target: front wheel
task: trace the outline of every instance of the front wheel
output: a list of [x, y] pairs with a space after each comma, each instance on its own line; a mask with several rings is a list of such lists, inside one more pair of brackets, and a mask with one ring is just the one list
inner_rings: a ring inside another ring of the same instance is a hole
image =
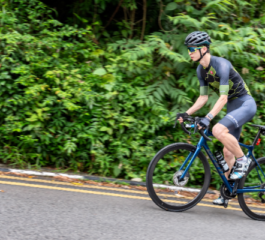
[[[255, 220], [265, 221], [265, 192], [245, 192], [247, 193], [242, 193], [238, 194], [238, 200], [240, 205], [242, 209], [245, 213], [247, 215], [251, 218]], [[248, 171], [245, 177], [242, 178], [239, 183], [238, 189], [248, 188], [257, 189], [265, 189], [265, 157], [262, 157], [257, 160], [262, 170], [262, 172], [255, 162], [253, 162], [250, 166]], [[264, 199], [264, 201], [261, 200]]]
[[[188, 165], [196, 149], [196, 147], [192, 145], [184, 143], [175, 143], [165, 147], [158, 152], [150, 163], [147, 171], [146, 182], [148, 192], [152, 200], [160, 207], [165, 210], [178, 212], [188, 210], [194, 206], [203, 198], [207, 191], [209, 186], [211, 177], [209, 164], [204, 154], [200, 152], [190, 167], [183, 181], [178, 181], [178, 176], [181, 175]], [[187, 158], [189, 159], [181, 171], [179, 169]]]

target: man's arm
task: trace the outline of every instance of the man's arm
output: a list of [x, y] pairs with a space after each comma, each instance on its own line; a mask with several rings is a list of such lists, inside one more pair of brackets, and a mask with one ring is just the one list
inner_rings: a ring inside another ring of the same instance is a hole
[[[196, 70], [198, 79], [200, 83], [200, 96], [196, 101], [191, 108], [190, 108], [185, 112], [189, 115], [191, 115], [200, 109], [205, 105], [208, 100], [208, 92], [209, 86], [208, 82], [207, 82], [202, 78], [201, 74], [201, 70], [202, 66], [200, 65], [199, 65]], [[181, 117], [177, 120], [181, 123], [183, 122], [183, 118]]]
[[228, 96], [226, 95], [221, 95], [211, 111], [209, 112], [206, 117], [201, 119], [198, 125], [200, 130], [203, 127], [207, 128], [209, 126], [210, 122], [210, 120], [212, 120], [208, 115], [211, 114], [213, 115], [210, 117], [215, 117], [222, 109], [227, 102], [228, 100]]
[[200, 109], [205, 105], [208, 100], [208, 95], [201, 95], [196, 101], [193, 106], [186, 111], [187, 114], [191, 115]]
[[[209, 113], [213, 115], [214, 118], [222, 109], [224, 107], [228, 100], [228, 96], [226, 95], [221, 95], [211, 111]], [[208, 119], [208, 116], [207, 117]]]
[[[190, 115], [191, 115], [200, 109], [205, 105], [208, 100], [208, 95], [201, 95], [196, 101], [191, 108], [186, 111], [187, 114]], [[183, 118], [181, 116], [178, 120], [180, 124], [181, 123], [183, 122]]]
[[205, 105], [208, 100], [208, 97], [209, 83], [202, 78], [201, 73], [202, 66], [200, 65], [199, 64], [196, 71], [198, 79], [200, 83], [200, 96], [196, 101], [191, 108], [186, 111], [187, 114], [191, 115], [200, 109]]
[[[222, 59], [222, 62], [216, 68], [216, 72], [220, 77], [220, 84], [219, 88], [220, 96], [218, 100], [211, 111], [209, 113], [213, 115], [212, 117], [215, 117], [221, 110], [224, 107], [228, 100], [229, 86], [229, 73], [232, 66], [230, 62], [224, 59]], [[208, 116], [206, 117], [210, 119]]]

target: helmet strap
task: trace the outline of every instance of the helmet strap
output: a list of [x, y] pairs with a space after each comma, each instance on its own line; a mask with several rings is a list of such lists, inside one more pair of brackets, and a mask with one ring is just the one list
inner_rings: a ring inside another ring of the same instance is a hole
[[[199, 62], [208, 52], [207, 50], [204, 54], [201, 53], [201, 49], [199, 49], [200, 55], [201, 57], [195, 62]], [[207, 48], [208, 50], [208, 47]]]

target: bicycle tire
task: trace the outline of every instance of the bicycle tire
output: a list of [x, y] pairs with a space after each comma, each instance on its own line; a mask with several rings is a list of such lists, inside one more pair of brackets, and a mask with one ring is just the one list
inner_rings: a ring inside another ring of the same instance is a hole
[[148, 169], [147, 168], [146, 183], [147, 189], [150, 197], [156, 205], [163, 209], [168, 211], [179, 212], [185, 211], [193, 207], [203, 198], [207, 191], [210, 183], [211, 176], [210, 167], [208, 162], [205, 156], [202, 152], [199, 153], [197, 157], [201, 162], [204, 168], [205, 173], [204, 176], [203, 187], [202, 187], [200, 192], [192, 201], [187, 204], [183, 206], [173, 206], [166, 203], [161, 200], [157, 195], [153, 185], [153, 175], [156, 165], [158, 162], [163, 156], [171, 151], [178, 150], [182, 150], [195, 151], [196, 147], [190, 144], [184, 143], [175, 143], [167, 146], [160, 150], [154, 157], [150, 163]]
[[[238, 193], [238, 201], [240, 205], [240, 206], [246, 215], [255, 220], [261, 221], [265, 221], [265, 209], [264, 211], [264, 215], [261, 215], [257, 214], [247, 206], [246, 199], [248, 199], [244, 197], [244, 193], [240, 193], [239, 195]], [[254, 161], [250, 166], [248, 171], [244, 177], [240, 180], [239, 184], [238, 189], [242, 189], [248, 176], [251, 172], [257, 165]], [[263, 164], [263, 167], [261, 168], [265, 169], [265, 157], [260, 157], [262, 158], [257, 159], [258, 163], [262, 166]], [[264, 206], [265, 208], [265, 203]]]

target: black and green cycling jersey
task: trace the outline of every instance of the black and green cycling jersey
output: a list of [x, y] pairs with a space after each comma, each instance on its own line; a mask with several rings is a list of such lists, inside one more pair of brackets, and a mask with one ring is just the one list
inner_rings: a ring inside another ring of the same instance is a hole
[[211, 56], [209, 67], [205, 68], [200, 64], [197, 68], [197, 75], [200, 82], [200, 95], [208, 95], [209, 87], [213, 89], [217, 94], [224, 95], [228, 95], [228, 99], [230, 101], [246, 94], [251, 95], [249, 89], [244, 81], [240, 75], [235, 69], [232, 65], [231, 62], [221, 57]]

